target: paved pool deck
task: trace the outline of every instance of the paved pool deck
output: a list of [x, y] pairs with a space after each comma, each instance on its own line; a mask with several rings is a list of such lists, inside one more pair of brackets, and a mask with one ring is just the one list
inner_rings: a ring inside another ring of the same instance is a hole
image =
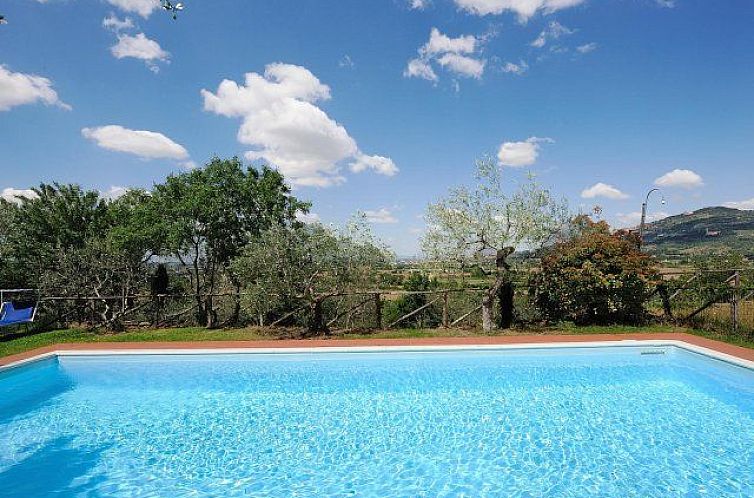
[[47, 346], [0, 358], [0, 367], [49, 354], [82, 351], [98, 352], [141, 351], [158, 350], [162, 351], [179, 350], [210, 350], [215, 349], [236, 350], [312, 348], [382, 347], [480, 346], [570, 343], [590, 343], [624, 341], [679, 341], [735, 357], [745, 361], [754, 362], [754, 350], [686, 333], [635, 333], [631, 334], [527, 335], [418, 338], [404, 339], [340, 339], [336, 338], [322, 339], [222, 341], [168, 342], [111, 342], [89, 343], [66, 343]]

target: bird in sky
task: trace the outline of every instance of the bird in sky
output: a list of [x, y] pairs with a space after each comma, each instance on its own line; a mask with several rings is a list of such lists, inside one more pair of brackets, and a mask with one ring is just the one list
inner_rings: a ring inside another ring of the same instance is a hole
[[177, 19], [177, 14], [184, 9], [184, 5], [180, 2], [173, 4], [171, 0], [162, 0], [162, 8], [169, 13], [171, 13], [174, 20]]

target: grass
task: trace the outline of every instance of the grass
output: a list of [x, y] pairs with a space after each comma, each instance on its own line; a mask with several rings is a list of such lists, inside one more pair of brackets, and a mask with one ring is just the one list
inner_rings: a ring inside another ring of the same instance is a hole
[[[99, 333], [78, 329], [57, 330], [0, 341], [0, 357], [19, 353], [41, 347], [64, 343], [151, 342], [162, 341], [166, 342], [187, 341], [248, 341], [278, 339], [290, 331], [254, 328], [208, 330], [200, 327], [126, 331], [122, 333]], [[754, 338], [749, 338], [678, 327], [661, 325], [645, 327], [615, 326], [600, 326], [578, 327], [569, 324], [555, 328], [546, 328], [495, 332], [500, 335], [543, 334], [613, 334], [634, 333], [685, 332], [754, 349]], [[366, 333], [362, 332], [336, 334], [331, 339], [390, 339], [444, 337], [469, 337], [490, 335], [479, 330], [467, 329], [393, 329]]]

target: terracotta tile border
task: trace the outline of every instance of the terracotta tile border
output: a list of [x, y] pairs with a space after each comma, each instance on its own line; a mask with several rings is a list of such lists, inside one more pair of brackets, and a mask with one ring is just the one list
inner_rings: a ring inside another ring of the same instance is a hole
[[482, 345], [486, 346], [555, 343], [572, 343], [634, 340], [645, 341], [681, 341], [692, 345], [706, 348], [745, 360], [754, 362], [754, 350], [686, 333], [637, 333], [631, 334], [540, 335], [490, 336], [421, 338], [409, 339], [331, 339], [220, 341], [162, 342], [67, 343], [42, 347], [25, 352], [0, 358], [0, 367], [47, 353], [62, 351], [117, 351], [134, 350], [239, 349], [260, 349], [356, 347], [373, 346], [385, 347], [394, 346], [467, 346]]

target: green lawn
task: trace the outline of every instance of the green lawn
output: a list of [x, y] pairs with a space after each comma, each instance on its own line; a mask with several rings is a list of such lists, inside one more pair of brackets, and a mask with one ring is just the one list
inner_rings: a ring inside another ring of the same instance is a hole
[[[63, 343], [80, 342], [100, 343], [104, 342], [205, 341], [243, 340], [249, 341], [281, 338], [281, 330], [249, 328], [210, 330], [197, 327], [185, 328], [148, 330], [137, 330], [120, 333], [97, 333], [79, 329], [57, 330], [8, 340], [0, 341], [0, 357], [18, 353], [40, 347]], [[537, 334], [607, 334], [669, 332], [686, 332], [747, 347], [754, 348], [754, 339], [724, 335], [702, 331], [670, 326], [630, 327], [626, 326], [586, 327], [563, 326], [556, 328], [547, 328], [527, 330], [503, 331], [497, 334], [504, 335]], [[370, 338], [410, 338], [483, 336], [488, 334], [476, 330], [454, 329], [394, 329], [365, 333], [351, 333], [332, 336], [333, 341], [339, 338], [359, 339]]]

